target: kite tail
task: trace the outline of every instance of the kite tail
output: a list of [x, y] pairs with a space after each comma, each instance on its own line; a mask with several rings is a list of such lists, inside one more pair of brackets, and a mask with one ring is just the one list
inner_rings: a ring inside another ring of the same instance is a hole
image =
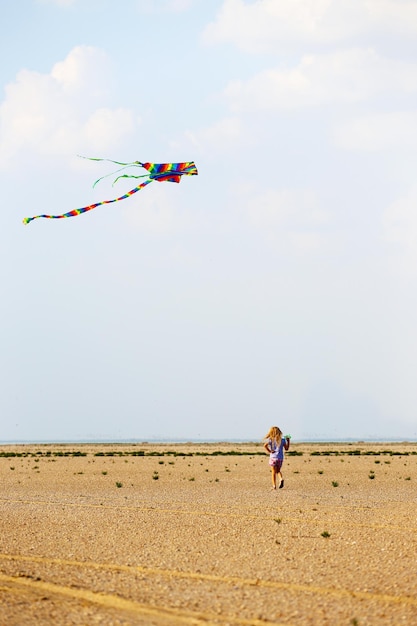
[[40, 218], [59, 219], [76, 216], [94, 209], [99, 206], [112, 203], [126, 199], [143, 188], [147, 185], [153, 181], [149, 178], [133, 189], [129, 191], [125, 194], [115, 199], [102, 201], [88, 206], [72, 210], [66, 213], [58, 215], [50, 215], [44, 214], [38, 215], [31, 217], [27, 217], [23, 218], [23, 222], [25, 225], [30, 223], [32, 220]]
[[[106, 178], [110, 177], [119, 172], [129, 168], [135, 165], [136, 164], [131, 164], [127, 166], [126, 166], [115, 171], [105, 175], [96, 180], [93, 185], [93, 188], [101, 181]], [[141, 178], [145, 178], [149, 176], [148, 172], [147, 174], [141, 175], [135, 176], [137, 175], [128, 175], [126, 174], [119, 176], [113, 181], [112, 186], [121, 178], [133, 178], [137, 179]]]
[[76, 155], [82, 158], [88, 160], [99, 162], [103, 161], [113, 163], [119, 165], [125, 166], [138, 165], [142, 165], [139, 161], [131, 162], [121, 162], [105, 158], [99, 158], [87, 157], [80, 155]]
[[[123, 167], [115, 171], [105, 175], [96, 180], [93, 185], [93, 188], [102, 180], [128, 168], [133, 167], [142, 167], [142, 163], [138, 161], [127, 163], [129, 162], [121, 162], [105, 158], [99, 158], [87, 157], [80, 155], [76, 155], [82, 158], [88, 160], [99, 162], [103, 161], [113, 163], [118, 165], [122, 165]], [[140, 177], [144, 178], [148, 176], [148, 174], [141, 176], [131, 176], [134, 178], [140, 178]], [[117, 181], [119, 177], [113, 182], [113, 185]]]

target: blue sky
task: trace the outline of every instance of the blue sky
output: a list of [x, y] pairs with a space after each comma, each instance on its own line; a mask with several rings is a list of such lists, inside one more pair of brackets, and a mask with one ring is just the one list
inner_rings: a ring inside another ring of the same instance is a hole
[[[152, 0], [124, 0], [122, 8], [108, 0], [18, 0], [3, 7], [0, 74], [1, 286], [1, 440], [165, 439], [260, 439], [273, 423], [292, 433], [294, 438], [417, 438], [417, 211], [416, 157], [417, 133], [417, 0]], [[78, 159], [78, 154], [124, 161], [195, 161], [200, 173], [175, 185], [154, 183], [127, 200], [66, 220], [37, 220], [24, 227], [21, 218], [42, 213], [56, 214], [118, 196], [135, 185], [106, 178], [93, 189], [91, 184], [114, 166]]]

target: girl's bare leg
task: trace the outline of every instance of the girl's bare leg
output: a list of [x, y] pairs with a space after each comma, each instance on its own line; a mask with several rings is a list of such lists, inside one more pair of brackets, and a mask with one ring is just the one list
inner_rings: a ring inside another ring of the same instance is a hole
[[272, 485], [272, 489], [276, 490], [276, 478], [277, 474], [276, 469], [274, 466], [271, 466], [271, 471]]

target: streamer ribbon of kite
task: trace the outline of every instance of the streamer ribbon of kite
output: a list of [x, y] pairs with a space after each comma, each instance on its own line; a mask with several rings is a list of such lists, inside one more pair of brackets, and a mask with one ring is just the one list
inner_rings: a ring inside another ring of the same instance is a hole
[[183, 175], [197, 175], [198, 171], [194, 162], [168, 163], [152, 163], [148, 162], [144, 163], [137, 161], [130, 163], [126, 163], [115, 161], [108, 159], [81, 157], [96, 161], [107, 161], [119, 165], [124, 166], [116, 171], [100, 178], [94, 183], [93, 187], [102, 179], [124, 170], [130, 167], [141, 167], [147, 170], [148, 174], [138, 176], [129, 174], [124, 174], [119, 176], [115, 179], [113, 184], [121, 178], [147, 178], [143, 182], [123, 195], [119, 197], [109, 200], [105, 200], [88, 206], [72, 210], [66, 213], [55, 215], [42, 214], [31, 217], [25, 217], [22, 222], [27, 225], [33, 220], [38, 218], [59, 219], [76, 216], [89, 211], [99, 206], [116, 202], [126, 199], [142, 189], [147, 185], [155, 180], [159, 182], [172, 182], [179, 183]]

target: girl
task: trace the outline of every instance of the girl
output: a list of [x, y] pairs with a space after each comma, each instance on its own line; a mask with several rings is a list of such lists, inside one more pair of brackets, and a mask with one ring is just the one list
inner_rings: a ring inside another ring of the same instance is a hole
[[272, 485], [272, 489], [276, 491], [276, 478], [279, 477], [279, 488], [284, 488], [284, 480], [282, 476], [281, 469], [284, 458], [284, 450], [288, 450], [290, 446], [290, 435], [283, 437], [282, 432], [277, 426], [272, 426], [265, 437], [266, 442], [264, 445], [265, 450], [270, 454], [269, 463], [271, 469]]

